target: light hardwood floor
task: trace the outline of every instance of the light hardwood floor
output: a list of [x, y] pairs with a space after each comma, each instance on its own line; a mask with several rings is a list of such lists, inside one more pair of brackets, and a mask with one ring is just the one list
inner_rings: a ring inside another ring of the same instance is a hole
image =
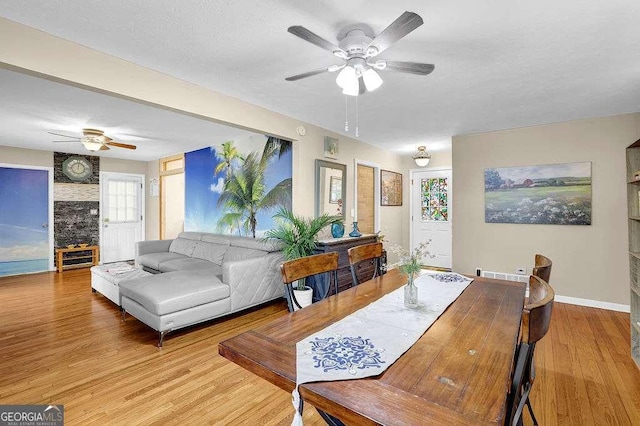
[[[64, 404], [66, 424], [132, 425], [139, 424], [165, 425], [176, 424], [290, 424], [293, 411], [289, 394], [256, 377], [218, 355], [217, 344], [222, 340], [286, 314], [285, 303], [277, 303], [228, 319], [211, 322], [169, 335], [162, 350], [155, 347], [156, 333], [131, 317], [123, 323], [116, 306], [100, 295], [91, 293], [89, 270], [70, 270], [60, 274], [50, 273], [0, 278], [0, 404]], [[629, 314], [556, 303], [549, 333], [536, 348], [537, 378], [532, 391], [532, 402], [541, 425], [567, 424], [622, 425], [640, 425], [640, 373], [629, 356]], [[305, 425], [324, 424], [313, 408], [307, 405], [304, 415]], [[525, 424], [532, 423], [526, 414]]]

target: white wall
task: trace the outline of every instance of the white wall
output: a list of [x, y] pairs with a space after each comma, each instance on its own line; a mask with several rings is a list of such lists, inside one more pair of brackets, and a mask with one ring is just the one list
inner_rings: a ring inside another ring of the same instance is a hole
[[[515, 273], [516, 267], [526, 266], [530, 273], [535, 253], [541, 253], [553, 259], [551, 283], [558, 295], [618, 304], [629, 305], [629, 297], [625, 148], [640, 138], [640, 113], [623, 115], [463, 136], [453, 137], [453, 181], [454, 197], [453, 262], [455, 271], [474, 274], [476, 266], [486, 270]], [[592, 226], [497, 224], [484, 222], [484, 169], [487, 168], [592, 161]]]
[[44, 151], [2, 146], [2, 142], [0, 139], [0, 163], [27, 165], [45, 167], [53, 167], [53, 151]]

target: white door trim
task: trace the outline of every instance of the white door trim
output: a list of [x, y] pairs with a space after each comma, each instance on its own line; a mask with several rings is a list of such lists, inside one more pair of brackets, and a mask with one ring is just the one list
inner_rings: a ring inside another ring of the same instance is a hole
[[[414, 196], [413, 191], [412, 182], [416, 173], [424, 172], [447, 171], [451, 171], [452, 175], [453, 175], [452, 167], [426, 167], [422, 168], [415, 168], [409, 170], [409, 193], [410, 197], [409, 204], [409, 214], [410, 230], [409, 228], [410, 236], [410, 247], [413, 248], [414, 246], [414, 222], [412, 219], [414, 208]], [[449, 215], [449, 219], [451, 223], [451, 228], [452, 240], [454, 230], [453, 215]], [[449, 191], [452, 192], [452, 186], [450, 186]], [[453, 257], [452, 258], [452, 265], [453, 263]]]
[[[354, 196], [353, 221], [357, 221], [357, 199], [358, 201], [357, 184], [357, 169], [358, 165], [370, 167], [374, 169], [374, 233], [380, 232], [380, 213], [379, 209], [380, 201], [380, 171], [381, 169], [379, 164], [364, 160], [360, 160], [356, 158], [354, 161]], [[344, 227], [348, 230], [350, 228]]]
[[[105, 187], [103, 183], [107, 177], [112, 176], [122, 178], [130, 177], [139, 178], [141, 182], [140, 209], [142, 215], [141, 226], [141, 239], [143, 242], [146, 238], [146, 209], [145, 205], [146, 191], [146, 181], [145, 183], [146, 176], [143, 174], [128, 173], [112, 172], [106, 172], [100, 171], [99, 175], [100, 191], [99, 218], [99, 240], [101, 246], [103, 239], [103, 214], [104, 212], [102, 200], [103, 201]], [[101, 249], [100, 252], [100, 262], [102, 265], [103, 254]]]
[[49, 255], [49, 271], [55, 271], [54, 258], [55, 241], [54, 240], [54, 190], [53, 186], [54, 182], [54, 174], [53, 167], [18, 164], [0, 163], [0, 167], [21, 169], [40, 170], [48, 171], [48, 223]]

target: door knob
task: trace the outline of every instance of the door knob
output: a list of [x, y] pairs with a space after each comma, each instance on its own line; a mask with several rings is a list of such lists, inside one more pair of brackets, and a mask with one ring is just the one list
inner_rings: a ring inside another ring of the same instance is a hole
[[43, 223], [42, 226], [42, 228], [46, 228], [44, 229], [48, 228], [48, 223]]

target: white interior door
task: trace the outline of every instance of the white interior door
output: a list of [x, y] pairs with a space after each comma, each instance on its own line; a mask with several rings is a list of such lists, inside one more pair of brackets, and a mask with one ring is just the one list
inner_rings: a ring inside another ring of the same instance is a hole
[[412, 249], [422, 242], [431, 240], [428, 249], [436, 257], [423, 259], [424, 265], [446, 268], [452, 268], [452, 225], [451, 221], [452, 215], [452, 172], [450, 168], [442, 170], [434, 170], [416, 171], [412, 173], [411, 186], [411, 212], [412, 218], [411, 243]]
[[134, 175], [115, 173], [101, 173], [101, 190], [102, 194], [101, 209], [101, 257], [102, 263], [109, 263], [119, 261], [131, 260], [135, 258], [135, 243], [144, 239], [144, 180], [142, 175]]

